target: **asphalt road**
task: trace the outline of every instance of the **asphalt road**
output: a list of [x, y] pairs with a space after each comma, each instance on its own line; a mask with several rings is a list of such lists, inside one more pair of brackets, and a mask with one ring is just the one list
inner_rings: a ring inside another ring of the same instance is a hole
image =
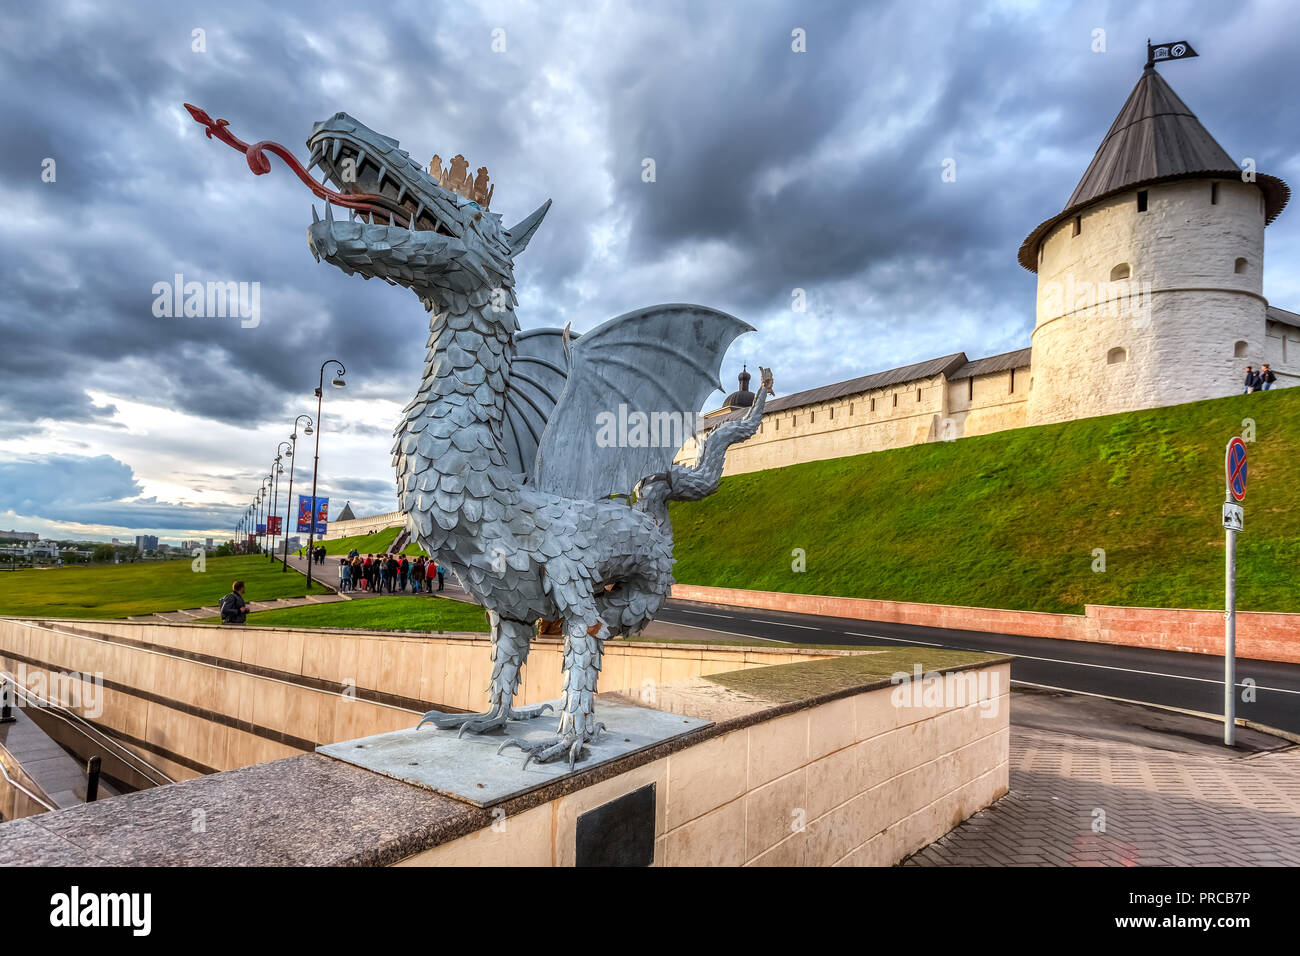
[[[841, 645], [918, 645], [1017, 655], [1011, 669], [1012, 681], [1217, 714], [1223, 714], [1223, 658], [1205, 655], [971, 631], [963, 631], [693, 603], [670, 600], [656, 619], [671, 624], [723, 632], [780, 643]], [[1238, 659], [1236, 671], [1237, 694], [1236, 717], [1300, 734], [1300, 665]], [[1252, 680], [1255, 701], [1245, 703], [1240, 695]]]

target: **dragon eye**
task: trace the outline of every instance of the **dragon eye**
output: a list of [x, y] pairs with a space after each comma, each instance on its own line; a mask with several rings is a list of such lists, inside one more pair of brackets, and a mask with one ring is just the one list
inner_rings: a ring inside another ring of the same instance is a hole
[[482, 209], [477, 202], [471, 200], [466, 203], [466, 205], [474, 208], [475, 209]]

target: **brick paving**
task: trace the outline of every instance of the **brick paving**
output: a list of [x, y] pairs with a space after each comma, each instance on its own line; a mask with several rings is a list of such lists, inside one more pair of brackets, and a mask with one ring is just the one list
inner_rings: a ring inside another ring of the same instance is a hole
[[1013, 705], [1008, 794], [902, 864], [916, 866], [1300, 866], [1300, 746], [1257, 753], [1190, 753], [1015, 725]]

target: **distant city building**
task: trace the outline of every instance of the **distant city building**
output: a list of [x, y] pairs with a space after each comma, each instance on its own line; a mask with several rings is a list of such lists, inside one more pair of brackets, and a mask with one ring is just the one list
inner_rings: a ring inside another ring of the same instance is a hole
[[137, 535], [135, 539], [135, 545], [138, 550], [142, 552], [151, 551], [157, 551], [159, 544], [159, 537], [152, 535]]
[[211, 537], [207, 537], [205, 540], [205, 548], [211, 550], [214, 546], [214, 539]]
[[13, 539], [21, 541], [34, 542], [39, 540], [39, 534], [34, 533], [11, 530], [9, 531], [0, 531], [0, 538]]

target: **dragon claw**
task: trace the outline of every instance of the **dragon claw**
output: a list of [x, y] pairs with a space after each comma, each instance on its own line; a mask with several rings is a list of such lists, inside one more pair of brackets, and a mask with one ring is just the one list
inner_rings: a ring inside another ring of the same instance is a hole
[[555, 709], [550, 703], [537, 706], [518, 709], [499, 707], [485, 713], [466, 713], [450, 714], [439, 711], [430, 711], [425, 713], [417, 725], [416, 730], [429, 722], [439, 729], [458, 730], [458, 740], [468, 734], [482, 734], [501, 729], [511, 721], [524, 721], [538, 718]]
[[548, 763], [561, 757], [566, 760], [569, 770], [573, 771], [585, 748], [587, 743], [595, 741], [606, 728], [603, 723], [598, 723], [590, 734], [581, 734], [569, 732], [532, 741], [527, 741], [512, 737], [504, 741], [498, 749], [499, 755], [511, 747], [518, 748], [526, 754], [522, 769], [526, 769], [531, 762]]

